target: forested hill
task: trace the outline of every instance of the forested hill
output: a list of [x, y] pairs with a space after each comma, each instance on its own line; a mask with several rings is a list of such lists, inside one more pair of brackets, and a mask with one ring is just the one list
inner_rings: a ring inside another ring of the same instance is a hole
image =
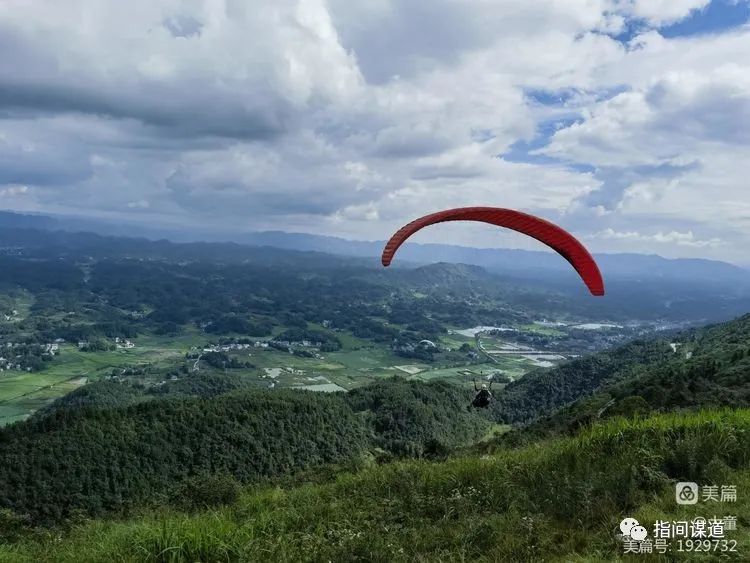
[[601, 393], [611, 395], [616, 404], [628, 397], [638, 397], [643, 399], [650, 409], [671, 410], [677, 408], [716, 406], [750, 407], [750, 314], [733, 321], [703, 329], [693, 330], [681, 336], [674, 344], [675, 350], [671, 356], [658, 364], [637, 372], [630, 378], [605, 387]]
[[486, 420], [467, 408], [469, 396], [452, 384], [438, 381], [426, 385], [421, 382], [393, 378], [355, 389], [347, 395], [347, 401], [355, 411], [365, 413], [370, 423], [376, 445], [395, 454], [420, 457], [424, 454], [438, 454], [471, 441], [481, 435], [486, 427]]
[[750, 407], [750, 314], [733, 321], [683, 332], [667, 340], [631, 343], [619, 348], [567, 363], [552, 370], [533, 373], [506, 388], [495, 405], [495, 416], [508, 421], [527, 421], [539, 417], [531, 426], [505, 437], [504, 441], [537, 439], [539, 434], [570, 432], [597, 419], [623, 415], [647, 414], [656, 411], [667, 412], [679, 409], [696, 409], [710, 407]]
[[649, 367], [667, 359], [673, 354], [668, 342], [660, 340], [638, 340], [615, 349], [576, 359], [549, 370], [537, 370], [510, 384], [500, 393], [492, 408], [496, 418], [506, 423], [517, 423], [529, 421], [555, 410], [592, 392], [606, 382], [624, 379], [636, 371]]
[[[276, 477], [317, 465], [346, 463], [376, 449], [394, 456], [420, 456], [444, 452], [480, 438], [488, 422], [467, 407], [469, 397], [458, 387], [442, 382], [426, 384], [394, 378], [357, 389], [346, 395], [239, 389], [240, 383], [229, 378], [195, 375], [144, 391], [123, 383], [102, 382], [80, 389], [30, 420], [0, 430], [0, 505], [21, 514], [31, 514], [35, 521], [55, 521], [78, 509], [95, 514], [136, 506], [168, 494], [192, 476], [229, 474], [246, 483]], [[636, 341], [619, 348], [572, 361], [554, 369], [536, 371], [500, 390], [491, 414], [500, 422], [538, 421], [522, 432], [524, 441], [549, 432], [571, 431], [591, 421], [611, 415], [721, 405], [750, 406], [750, 356], [750, 315], [732, 322], [683, 333], [666, 340]]]
[[[310, 467], [353, 462], [377, 447], [397, 455], [420, 455], [479, 439], [488, 423], [466, 409], [466, 396], [459, 388], [443, 383], [419, 385], [392, 379], [352, 395], [291, 391], [239, 391], [213, 397], [173, 397], [149, 399], [118, 383], [99, 383], [94, 394], [79, 393], [78, 399], [61, 405], [42, 416], [0, 430], [0, 505], [18, 514], [29, 514], [35, 522], [55, 522], [79, 510], [89, 514], [101, 514], [144, 504], [158, 503], [191, 477], [205, 475], [229, 475], [244, 484], [285, 475]], [[186, 393], [185, 387], [175, 393]]]
[[[598, 424], [574, 437], [557, 438], [522, 449], [504, 449], [492, 455], [468, 456], [443, 462], [405, 461], [380, 466], [355, 468], [333, 480], [282, 487], [252, 487], [205, 510], [187, 511], [162, 507], [123, 519], [86, 522], [62, 532], [25, 531], [18, 521], [6, 518], [5, 543], [0, 538], [0, 560], [14, 563], [104, 561], [376, 561], [380, 562], [445, 561], [623, 561], [623, 543], [614, 536], [620, 521], [627, 515], [651, 529], [656, 520], [674, 521], [705, 517], [706, 505], [680, 506], [675, 503], [675, 482], [733, 483], [740, 492], [750, 489], [750, 412], [746, 410], [661, 415], [641, 420], [616, 420]], [[716, 553], [714, 558], [670, 556], [669, 561], [699, 560], [743, 561], [750, 537], [747, 526], [750, 499], [741, 493], [728, 510], [739, 516], [737, 531], [727, 531], [726, 538], [738, 542], [735, 552]], [[662, 561], [655, 552], [654, 557], [633, 555], [631, 560]]]
[[[447, 384], [388, 379], [343, 394], [233, 389], [233, 379], [193, 376], [152, 389], [139, 389], [109, 380], [81, 389], [38, 416], [0, 430], [0, 505], [1, 531], [0, 560], [19, 561], [57, 560], [158, 559], [168, 552], [174, 560], [355, 560], [535, 560], [615, 560], [623, 547], [612, 536], [620, 519], [629, 515], [651, 525], [656, 518], [684, 519], [686, 512], [675, 513], [674, 482], [683, 480], [750, 487], [750, 408], [750, 315], [726, 323], [672, 335], [669, 339], [641, 340], [552, 369], [535, 372], [499, 391], [492, 415], [512, 421], [537, 420], [481, 448], [482, 455], [462, 455], [440, 462], [402, 461], [375, 466], [372, 452], [386, 458], [441, 454], [483, 436], [487, 422], [466, 408], [468, 398], [460, 388]], [[70, 532], [29, 530], [26, 522], [51, 524], [77, 514], [118, 516], [132, 507], [131, 520], [85, 522]], [[322, 466], [332, 477], [298, 487], [277, 479]], [[748, 500], [743, 497], [732, 509], [744, 521], [736, 536], [747, 543]], [[195, 505], [183, 508], [175, 495], [184, 491]], [[737, 406], [737, 410], [705, 408], [717, 405]], [[238, 482], [254, 485], [240, 493]], [[535, 442], [531, 447], [516, 448], [522, 442]]]
[[87, 408], [92, 409], [107, 409], [124, 407], [156, 398], [179, 397], [212, 397], [236, 390], [252, 388], [257, 386], [235, 374], [191, 373], [179, 379], [167, 381], [160, 385], [145, 389], [141, 386], [109, 380], [95, 381], [79, 388], [57, 399], [31, 416], [37, 419], [59, 411]]

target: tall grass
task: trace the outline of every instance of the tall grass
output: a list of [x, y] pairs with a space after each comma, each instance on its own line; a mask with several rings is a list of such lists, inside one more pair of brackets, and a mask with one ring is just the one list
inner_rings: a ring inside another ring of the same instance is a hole
[[[234, 506], [190, 515], [169, 510], [122, 522], [92, 521], [76, 527], [63, 537], [47, 536], [0, 548], [0, 561], [147, 561], [151, 562], [238, 561], [341, 561], [596, 560], [614, 560], [620, 551], [613, 532], [624, 515], [664, 518], [677, 510], [670, 485], [676, 480], [714, 481], [719, 477], [743, 483], [750, 494], [750, 410], [724, 410], [660, 415], [644, 419], [614, 419], [588, 429], [571, 438], [551, 440], [516, 450], [503, 450], [490, 456], [457, 458], [442, 463], [403, 462], [342, 474], [331, 483], [245, 491]], [[750, 518], [750, 505], [743, 503], [735, 507], [746, 521]]]

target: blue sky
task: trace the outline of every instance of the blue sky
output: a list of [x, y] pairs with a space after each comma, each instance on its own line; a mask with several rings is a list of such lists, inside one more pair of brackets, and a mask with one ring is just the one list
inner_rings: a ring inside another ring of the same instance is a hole
[[[288, 0], [253, 2], [234, 0], [133, 0], [128, 3], [89, 0], [9, 2], [0, 15], [0, 127], [0, 208], [243, 230], [281, 230], [329, 234], [359, 239], [384, 239], [394, 228], [423, 213], [460, 205], [495, 205], [522, 209], [560, 222], [598, 251], [648, 252], [671, 256], [701, 256], [746, 263], [742, 249], [750, 245], [750, 211], [745, 182], [750, 173], [750, 4], [744, 0], [487, 0], [478, 4], [454, 0]], [[535, 241], [470, 225], [453, 225], [420, 233], [420, 240], [483, 246], [538, 248]]]
[[633, 18], [629, 19], [623, 29], [611, 34], [617, 39], [624, 42], [629, 41], [644, 30], [652, 28], [657, 30], [664, 37], [671, 38], [710, 33], [721, 33], [743, 25], [748, 22], [750, 15], [750, 8], [747, 3], [742, 0], [714, 0], [703, 7], [694, 9], [682, 18], [657, 25], [652, 25], [648, 20], [641, 18]]
[[732, 0], [716, 0], [709, 3], [705, 9], [695, 11], [685, 18], [671, 24], [659, 27], [659, 33], [665, 37], [670, 38], [711, 33], [721, 33], [746, 24], [750, 19], [750, 6], [747, 2]]

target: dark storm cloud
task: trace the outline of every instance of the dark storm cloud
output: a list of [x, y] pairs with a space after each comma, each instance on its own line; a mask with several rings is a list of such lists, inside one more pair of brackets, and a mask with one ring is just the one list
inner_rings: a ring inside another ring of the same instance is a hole
[[416, 180], [428, 180], [445, 179], [462, 180], [478, 178], [484, 175], [484, 171], [478, 169], [470, 163], [466, 165], [424, 165], [416, 166], [410, 177]]
[[[702, 84], [687, 98], [672, 81], [661, 81], [645, 94], [645, 101], [658, 111], [658, 126], [675, 134], [698, 139], [713, 140], [733, 144], [750, 145], [750, 130], [747, 126], [750, 122], [750, 97], [742, 86], [732, 83], [731, 76], [726, 81], [713, 83]], [[685, 107], [687, 101], [689, 107]]]
[[60, 147], [53, 145], [44, 145], [40, 147], [33, 147], [11, 146], [0, 141], [0, 184], [38, 185], [43, 186], [62, 185], [82, 181], [90, 177], [93, 172], [87, 154], [69, 147]]
[[283, 174], [283, 182], [273, 178], [254, 181], [248, 181], [240, 177], [208, 178], [198, 181], [187, 171], [179, 171], [167, 179], [166, 186], [173, 201], [192, 214], [205, 215], [230, 214], [235, 217], [244, 213], [248, 217], [264, 216], [268, 217], [300, 214], [323, 216], [329, 215], [351, 203], [362, 199], [348, 184], [336, 178], [325, 180], [313, 180], [293, 174]]
[[456, 142], [435, 131], [410, 131], [397, 127], [382, 130], [377, 136], [370, 152], [375, 156], [387, 158], [415, 158], [438, 154], [443, 152], [456, 144]]
[[338, 0], [332, 3], [332, 12], [334, 19], [339, 25], [343, 45], [356, 53], [360, 67], [370, 83], [383, 83], [395, 75], [411, 75], [419, 70], [432, 67], [437, 61], [453, 63], [463, 50], [487, 44], [492, 37], [478, 32], [474, 15], [457, 3], [444, 0], [436, 0], [430, 3], [406, 2], [400, 5], [398, 10], [389, 10], [375, 14], [376, 26], [370, 18], [361, 18], [361, 13], [347, 0]]
[[340, 34], [342, 44], [356, 54], [361, 69], [367, 80], [374, 84], [384, 83], [395, 75], [405, 77], [446, 64], [456, 64], [467, 52], [488, 47], [498, 40], [498, 35], [515, 36], [521, 41], [549, 26], [572, 33], [581, 32], [604, 22], [596, 5], [588, 7], [586, 11], [573, 9], [559, 2], [543, 0], [508, 0], [504, 2], [476, 2], [468, 9], [468, 3], [452, 0], [413, 1], [365, 0], [356, 3], [349, 0], [332, 0], [330, 4], [332, 17]]

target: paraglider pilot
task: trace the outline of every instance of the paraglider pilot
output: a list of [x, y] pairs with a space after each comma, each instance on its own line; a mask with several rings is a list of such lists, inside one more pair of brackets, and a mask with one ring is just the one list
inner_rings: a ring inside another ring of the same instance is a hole
[[479, 408], [487, 408], [493, 399], [493, 394], [492, 396], [491, 389], [492, 382], [491, 380], [489, 386], [483, 382], [480, 389], [477, 385], [475, 378], [473, 381], [474, 385], [474, 388], [477, 393], [474, 398], [472, 402], [472, 406]]

